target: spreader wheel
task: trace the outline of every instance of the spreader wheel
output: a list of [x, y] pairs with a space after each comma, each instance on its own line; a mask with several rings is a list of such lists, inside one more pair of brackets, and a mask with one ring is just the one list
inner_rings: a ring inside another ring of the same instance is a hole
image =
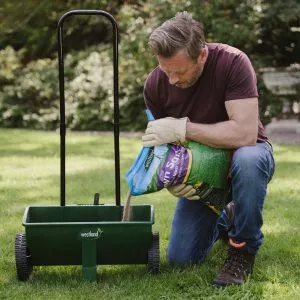
[[158, 232], [154, 232], [153, 234], [152, 232], [152, 242], [151, 246], [148, 251], [148, 267], [149, 271], [153, 274], [155, 274], [159, 273], [160, 256], [159, 241], [159, 234]]
[[32, 271], [31, 258], [28, 247], [27, 248], [26, 235], [24, 234], [19, 233], [16, 235], [15, 246], [15, 256], [16, 262], [17, 278], [22, 281], [27, 281], [29, 278]]

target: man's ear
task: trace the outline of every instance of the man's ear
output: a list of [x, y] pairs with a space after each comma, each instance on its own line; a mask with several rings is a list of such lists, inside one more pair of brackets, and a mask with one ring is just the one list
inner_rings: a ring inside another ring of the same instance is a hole
[[197, 60], [198, 63], [203, 64], [205, 63], [208, 55], [208, 49], [206, 45], [204, 48], [202, 48], [198, 57]]

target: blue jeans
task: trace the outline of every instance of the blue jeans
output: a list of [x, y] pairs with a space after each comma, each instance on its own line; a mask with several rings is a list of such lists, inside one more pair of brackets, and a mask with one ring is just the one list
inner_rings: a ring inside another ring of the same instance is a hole
[[235, 206], [234, 227], [230, 229], [230, 223], [225, 211], [219, 216], [200, 201], [194, 200], [188, 200], [184, 198], [179, 198], [177, 204], [173, 220], [171, 234], [167, 252], [167, 258], [170, 263], [182, 264], [195, 263], [201, 263], [206, 257], [209, 251], [215, 242], [222, 233], [229, 230], [228, 236], [235, 242], [246, 242], [246, 246], [245, 250], [255, 255], [263, 241], [263, 234], [260, 229], [263, 223], [262, 215], [263, 205], [267, 189], [267, 185], [273, 176], [275, 165], [273, 155], [272, 147], [268, 142], [263, 143], [258, 143], [254, 146], [247, 146], [237, 149], [234, 153], [229, 174], [231, 178], [232, 192], [232, 200]]

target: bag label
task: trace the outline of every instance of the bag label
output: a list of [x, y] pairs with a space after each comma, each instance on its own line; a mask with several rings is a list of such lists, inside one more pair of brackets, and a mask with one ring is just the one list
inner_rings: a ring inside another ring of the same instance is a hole
[[165, 187], [176, 185], [184, 182], [184, 180], [188, 171], [189, 163], [189, 158], [190, 160], [188, 150], [180, 145], [171, 144], [170, 148], [166, 158], [162, 166], [159, 171], [158, 175], [157, 186], [161, 189]]

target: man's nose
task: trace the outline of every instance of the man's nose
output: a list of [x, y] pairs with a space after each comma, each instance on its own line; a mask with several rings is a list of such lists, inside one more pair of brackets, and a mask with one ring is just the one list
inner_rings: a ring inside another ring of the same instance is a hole
[[175, 85], [178, 81], [179, 83], [179, 79], [178, 76], [174, 75], [170, 75], [169, 78], [169, 82], [171, 85]]

